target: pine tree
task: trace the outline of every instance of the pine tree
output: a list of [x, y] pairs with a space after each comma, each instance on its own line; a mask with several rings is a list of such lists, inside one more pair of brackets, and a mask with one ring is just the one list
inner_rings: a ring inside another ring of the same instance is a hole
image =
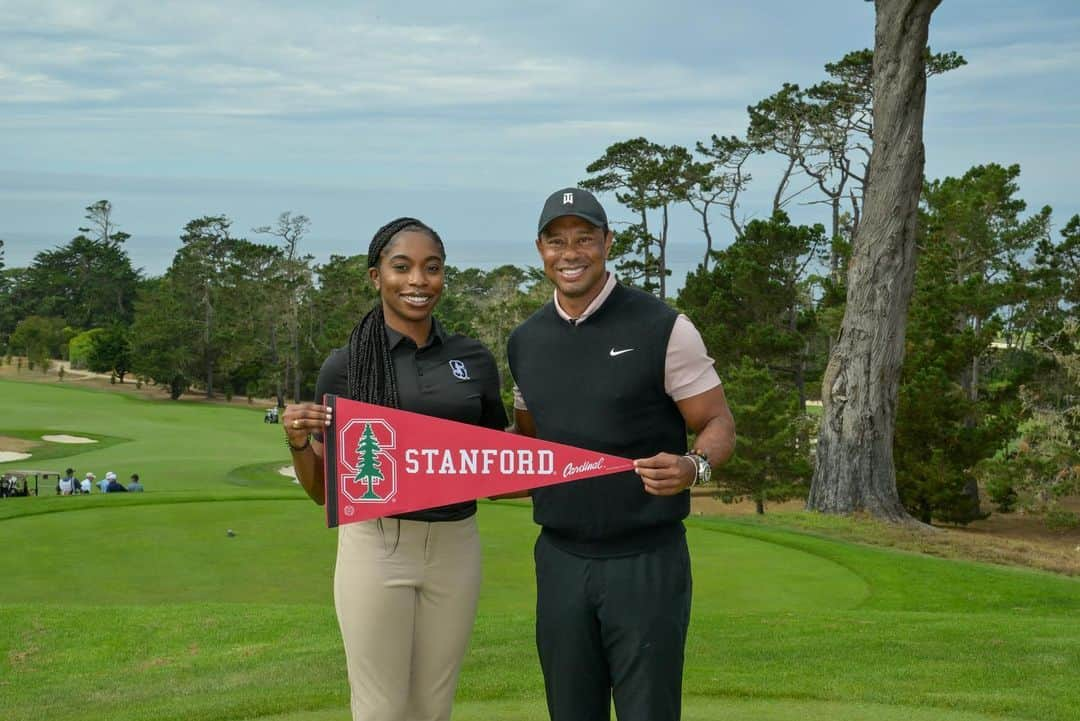
[[726, 393], [734, 416], [738, 419], [738, 452], [718, 473], [717, 480], [721, 498], [726, 502], [753, 499], [758, 514], [764, 513], [766, 501], [779, 502], [805, 495], [812, 472], [808, 451], [803, 440], [800, 448], [801, 426], [807, 421], [800, 411], [798, 395], [794, 390], [782, 388], [768, 368], [757, 366], [745, 356], [740, 363], [724, 371]]
[[384, 478], [381, 472], [378, 459], [378, 455], [381, 450], [370, 424], [366, 424], [356, 450], [359, 462], [359, 467], [357, 471], [357, 478], [363, 478], [367, 480], [367, 489], [362, 499], [378, 499], [382, 498], [374, 490], [374, 485]]

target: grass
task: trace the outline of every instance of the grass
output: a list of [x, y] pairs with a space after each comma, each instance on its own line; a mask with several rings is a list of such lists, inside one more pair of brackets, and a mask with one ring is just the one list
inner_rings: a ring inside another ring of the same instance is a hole
[[[287, 462], [278, 427], [263, 425], [259, 412], [190, 403], [151, 402], [54, 386], [0, 382], [0, 397], [19, 399], [19, 411], [0, 420], [0, 436], [27, 429], [99, 432], [132, 440], [106, 448], [75, 447], [56, 464], [98, 471], [141, 472], [150, 490], [145, 494], [0, 500], [0, 720], [69, 721], [109, 718], [117, 721], [184, 720], [345, 721], [348, 717], [344, 661], [330, 594], [335, 536], [299, 489], [273, 470]], [[782, 520], [692, 518], [687, 525], [694, 562], [694, 604], [684, 688], [686, 719], [913, 721], [1072, 720], [1080, 706], [1080, 581], [1043, 572], [944, 559], [830, 537], [859, 522], [811, 517], [793, 527]], [[477, 626], [464, 665], [454, 719], [547, 719], [532, 636], [534, 594], [530, 550], [536, 533], [527, 502], [480, 503], [485, 577]]]
[[864, 515], [847, 517], [805, 512], [770, 512], [761, 516], [744, 516], [739, 521], [755, 526], [795, 529], [811, 534], [858, 543], [894, 548], [947, 558], [972, 560], [1034, 568], [1080, 577], [1080, 547], [1070, 543], [1047, 544], [1036, 539], [998, 537], [986, 534], [969, 534], [954, 528], [938, 528], [933, 533], [917, 527], [889, 524]]
[[[40, 470], [52, 470], [56, 464], [52, 463], [46, 464], [47, 467], [40, 467], [42, 461], [68, 457], [71, 452], [72, 444], [61, 443], [42, 440], [43, 435], [77, 435], [97, 441], [92, 446], [96, 449], [100, 449], [123, 443], [130, 439], [103, 435], [85, 431], [74, 433], [68, 430], [39, 428], [27, 429], [23, 428], [6, 431], [5, 436], [24, 440], [33, 444], [32, 448], [26, 452], [32, 453], [32, 459], [12, 462], [8, 465], [18, 468], [30, 466]], [[59, 468], [57, 472], [61, 472], [65, 469]]]
[[[125, 443], [107, 444], [68, 445], [63, 455], [50, 457], [47, 464], [38, 456], [0, 466], [0, 473], [5, 469], [43, 466], [42, 470], [61, 470], [71, 465], [80, 477], [90, 470], [100, 479], [110, 469], [126, 480], [131, 473], [139, 473], [148, 490], [226, 489], [220, 481], [239, 465], [278, 460], [285, 464], [280, 426], [262, 423], [262, 411], [256, 407], [228, 406], [187, 402], [149, 401], [123, 394], [98, 391], [68, 384], [49, 384], [0, 381], [0, 396], [10, 413], [0, 423], [0, 435], [16, 435], [31, 428], [35, 434], [54, 433], [132, 439]], [[281, 476], [283, 486], [289, 481]]]

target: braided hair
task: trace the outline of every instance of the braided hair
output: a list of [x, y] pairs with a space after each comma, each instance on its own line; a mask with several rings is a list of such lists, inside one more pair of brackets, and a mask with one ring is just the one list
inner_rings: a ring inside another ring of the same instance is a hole
[[[380, 299], [354, 328], [350, 335], [348, 347], [347, 379], [348, 395], [351, 399], [395, 408], [399, 408], [399, 396], [385, 328], [385, 318], [382, 303]], [[427, 234], [437, 245], [444, 259], [445, 251], [442, 240], [434, 230], [415, 218], [403, 217], [387, 223], [376, 232], [370, 243], [367, 258], [368, 269], [377, 267], [384, 249], [402, 232], [411, 231]]]

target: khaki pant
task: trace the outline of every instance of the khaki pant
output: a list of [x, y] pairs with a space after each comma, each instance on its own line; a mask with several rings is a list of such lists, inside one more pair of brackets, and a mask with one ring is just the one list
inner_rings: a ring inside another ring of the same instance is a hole
[[481, 575], [480, 545], [475, 516], [461, 521], [434, 523], [388, 519], [356, 523], [340, 527], [335, 578], [335, 605], [346, 652], [353, 721], [448, 721], [461, 663], [475, 619]]

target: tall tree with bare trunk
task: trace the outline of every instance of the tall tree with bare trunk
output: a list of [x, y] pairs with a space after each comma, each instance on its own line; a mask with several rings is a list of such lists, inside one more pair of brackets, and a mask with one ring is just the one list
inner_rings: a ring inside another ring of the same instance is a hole
[[889, 521], [911, 521], [897, 494], [893, 449], [898, 393], [908, 309], [914, 279], [916, 228], [924, 165], [923, 126], [926, 92], [926, 47], [931, 16], [942, 0], [876, 0], [875, 46], [873, 60], [873, 144], [861, 223], [856, 231], [849, 268], [846, 308], [839, 337], [832, 350], [822, 385], [823, 415], [817, 447], [817, 462], [807, 508], [832, 514], [865, 511]]

